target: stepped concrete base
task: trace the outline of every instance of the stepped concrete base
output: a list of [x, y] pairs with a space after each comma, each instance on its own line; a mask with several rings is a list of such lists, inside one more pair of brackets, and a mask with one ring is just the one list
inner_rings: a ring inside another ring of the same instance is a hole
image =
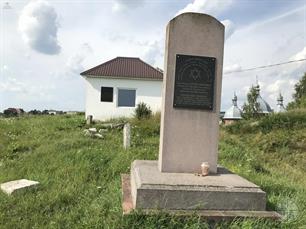
[[[186, 174], [160, 173], [157, 168], [157, 161], [134, 161], [132, 165], [131, 174], [122, 174], [122, 204], [123, 214], [130, 214], [134, 209], [139, 209], [141, 213], [148, 215], [157, 214], [161, 211], [171, 214], [185, 216], [191, 215], [195, 213], [204, 218], [215, 220], [231, 220], [235, 218], [267, 218], [277, 220], [282, 218], [281, 214], [271, 211], [265, 211], [265, 193], [257, 186], [223, 168], [218, 168], [218, 174], [205, 177], [201, 177], [191, 174]], [[162, 176], [159, 179], [156, 175]]]
[[266, 207], [266, 193], [261, 190], [258, 186], [237, 175], [232, 173], [224, 168], [218, 166], [218, 173], [203, 177], [188, 173], [163, 173], [159, 171], [157, 161], [143, 161], [137, 160], [132, 163], [131, 172], [131, 191], [133, 207], [139, 209], [157, 209], [180, 210], [222, 210], [265, 211]]

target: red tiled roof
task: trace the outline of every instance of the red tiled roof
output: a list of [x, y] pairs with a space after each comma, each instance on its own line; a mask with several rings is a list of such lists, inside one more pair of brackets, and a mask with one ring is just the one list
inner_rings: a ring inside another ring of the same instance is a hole
[[125, 57], [117, 57], [102, 64], [85, 71], [81, 73], [82, 76], [97, 77], [103, 77], [108, 76], [116, 78], [129, 78], [144, 79], [148, 79], [163, 80], [163, 74], [161, 70], [157, 69], [146, 63], [139, 58]]

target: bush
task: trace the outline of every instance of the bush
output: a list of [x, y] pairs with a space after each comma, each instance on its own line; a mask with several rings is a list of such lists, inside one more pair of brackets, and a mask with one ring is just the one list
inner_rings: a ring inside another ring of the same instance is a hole
[[48, 115], [48, 110], [43, 110], [42, 113], [44, 115]]
[[223, 127], [228, 133], [233, 134], [251, 133], [255, 131], [258, 124], [258, 121], [255, 119], [251, 119], [253, 120], [241, 120], [230, 125], [227, 125]]
[[255, 133], [257, 132], [268, 133], [274, 130], [281, 129], [285, 129], [290, 130], [296, 128], [306, 128], [306, 109], [297, 109], [299, 110], [294, 110], [281, 113], [276, 113], [272, 114], [262, 117], [258, 120], [254, 119], [250, 121], [246, 120], [242, 120], [238, 122], [231, 125], [225, 126], [224, 128], [228, 133], [232, 134]]
[[287, 112], [279, 113], [270, 115], [263, 118], [259, 123], [258, 128], [262, 131], [260, 132], [266, 133], [276, 129], [287, 129], [287, 130], [298, 127], [301, 128], [305, 128], [306, 124], [306, 114], [305, 110], [300, 109], [302, 110], [295, 110]]
[[34, 115], [39, 115], [42, 113], [40, 112], [42, 111], [38, 110], [35, 109], [30, 111], [27, 113]]
[[141, 119], [147, 119], [151, 117], [152, 115], [152, 111], [150, 107], [146, 104], [142, 102], [138, 103], [136, 108], [135, 111], [135, 117], [140, 120]]
[[12, 108], [7, 108], [9, 109], [4, 110], [4, 112], [3, 112], [5, 117], [14, 117], [18, 116], [18, 113], [16, 109]]

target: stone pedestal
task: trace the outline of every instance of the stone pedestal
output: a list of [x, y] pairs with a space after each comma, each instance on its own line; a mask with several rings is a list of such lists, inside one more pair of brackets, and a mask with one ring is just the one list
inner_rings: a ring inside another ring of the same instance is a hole
[[266, 194], [256, 185], [237, 175], [232, 173], [224, 168], [218, 166], [218, 172], [214, 175], [202, 177], [189, 173], [163, 173], [159, 171], [157, 161], [145, 161], [137, 160], [132, 163], [131, 172], [131, 189], [133, 206], [138, 209], [162, 209], [175, 210], [179, 209], [190, 210], [234, 210], [257, 211], [264, 211], [266, 207]]

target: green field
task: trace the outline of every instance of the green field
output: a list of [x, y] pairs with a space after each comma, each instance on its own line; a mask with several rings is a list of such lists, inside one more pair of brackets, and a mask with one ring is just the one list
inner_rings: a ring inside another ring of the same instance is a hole
[[36, 189], [17, 193], [9, 197], [0, 191], [0, 228], [210, 228], [306, 228], [306, 111], [297, 111], [284, 114], [268, 116], [258, 121], [244, 121], [226, 128], [221, 127], [219, 150], [219, 163], [260, 186], [267, 194], [268, 199], [267, 206], [269, 210], [274, 210], [284, 215], [284, 219], [280, 222], [265, 220], [237, 220], [230, 222], [208, 222], [195, 215], [183, 218], [168, 215], [164, 213], [152, 216], [145, 216], [140, 213], [135, 213], [129, 216], [122, 216], [121, 201], [121, 187], [120, 174], [129, 172], [131, 162], [136, 159], [157, 159], [158, 154], [159, 130], [159, 121], [158, 117], [143, 121], [129, 120], [132, 124], [132, 147], [126, 151], [122, 149], [122, 129], [112, 129], [107, 132], [103, 140], [84, 136], [83, 130], [87, 127], [83, 116], [28, 116], [17, 118], [0, 118], [0, 183], [23, 178], [38, 181], [42, 184]]

